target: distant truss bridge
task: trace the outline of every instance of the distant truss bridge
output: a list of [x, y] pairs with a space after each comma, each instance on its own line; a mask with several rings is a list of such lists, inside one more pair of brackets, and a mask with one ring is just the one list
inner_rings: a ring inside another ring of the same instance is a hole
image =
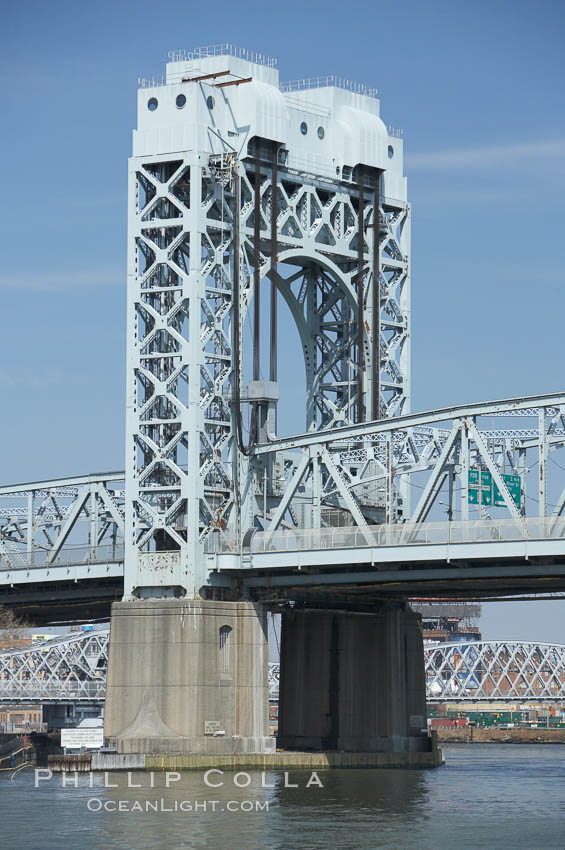
[[[565, 645], [514, 641], [479, 641], [475, 642], [440, 644], [424, 648], [427, 702], [480, 702], [501, 701], [512, 702], [565, 701]], [[90, 632], [68, 633], [24, 647], [0, 651], [0, 703], [14, 702], [69, 703], [81, 702], [104, 703], [108, 658], [109, 629], [99, 629]], [[280, 668], [279, 663], [270, 663], [269, 668], [269, 695], [272, 702], [278, 699]]]

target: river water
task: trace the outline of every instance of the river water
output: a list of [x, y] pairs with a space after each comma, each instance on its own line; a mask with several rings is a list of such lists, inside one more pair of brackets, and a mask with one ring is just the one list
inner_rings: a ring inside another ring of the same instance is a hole
[[312, 778], [309, 771], [289, 771], [285, 785], [285, 772], [241, 772], [236, 778], [233, 773], [211, 774], [206, 785], [203, 772], [153, 775], [135, 772], [129, 778], [121, 773], [78, 775], [78, 786], [62, 787], [62, 776], [36, 779], [32, 769], [0, 774], [0, 849], [5, 850], [134, 850], [196, 848], [247, 850], [339, 849], [410, 848], [437, 850], [470, 848], [546, 850], [565, 849], [565, 745], [451, 745], [445, 748], [446, 766], [435, 770], [326, 770]]

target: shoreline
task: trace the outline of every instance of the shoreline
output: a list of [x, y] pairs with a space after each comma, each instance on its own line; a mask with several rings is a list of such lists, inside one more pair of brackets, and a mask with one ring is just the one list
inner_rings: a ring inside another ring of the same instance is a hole
[[519, 744], [539, 744], [552, 743], [565, 744], [565, 729], [544, 729], [520, 728], [512, 729], [473, 727], [441, 728], [436, 728], [438, 744], [466, 743], [496, 743]]

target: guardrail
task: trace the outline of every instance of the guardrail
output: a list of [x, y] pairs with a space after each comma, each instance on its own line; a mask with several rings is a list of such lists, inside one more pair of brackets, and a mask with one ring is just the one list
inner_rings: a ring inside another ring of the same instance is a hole
[[106, 676], [98, 682], [89, 681], [79, 682], [51, 682], [43, 684], [36, 679], [32, 681], [20, 681], [0, 682], [0, 701], [15, 701], [38, 702], [45, 700], [62, 701], [66, 700], [79, 701], [103, 701], [106, 693]]
[[378, 98], [378, 89], [367, 85], [332, 75], [327, 75], [318, 77], [304, 78], [280, 83], [280, 91], [284, 93], [296, 92], [313, 89], [331, 87], [335, 87], [346, 90], [350, 92], [367, 96], [374, 98]]
[[244, 547], [242, 541], [214, 533], [207, 541], [207, 552], [220, 554], [250, 552], [255, 553], [264, 553], [280, 551], [305, 551], [309, 550], [450, 544], [506, 542], [530, 540], [549, 540], [562, 539], [565, 547], [565, 517], [546, 518], [528, 517], [520, 520], [509, 518], [490, 520], [438, 522], [415, 524], [385, 524], [362, 527], [278, 530], [274, 532], [257, 532], [252, 536], [249, 546]]
[[[310, 550], [447, 544], [507, 542], [529, 540], [565, 540], [565, 517], [527, 517], [520, 519], [509, 518], [490, 520], [389, 524], [366, 526], [331, 527], [316, 529], [298, 529], [257, 532], [252, 536], [250, 544], [245, 546], [242, 539], [230, 537], [224, 534], [211, 534], [204, 547], [207, 553], [228, 554], [247, 552], [262, 553], [277, 551], [306, 551]], [[34, 550], [32, 561], [24, 560], [25, 552], [20, 555], [0, 556], [0, 571], [26, 570], [38, 567], [58, 567], [122, 561], [124, 556], [124, 545], [119, 543], [114, 546], [84, 547], [65, 547], [52, 562], [48, 562], [48, 553], [41, 550]]]
[[222, 56], [230, 56], [243, 59], [253, 63], [262, 65], [272, 68], [276, 66], [277, 62], [276, 58], [269, 57], [261, 53], [244, 48], [228, 43], [209, 45], [197, 47], [190, 50], [178, 49], [168, 52], [168, 57], [171, 62], [189, 61], [211, 57]]
[[62, 548], [54, 560], [49, 561], [49, 551], [38, 548], [33, 549], [31, 560], [29, 559], [25, 550], [11, 552], [7, 555], [0, 555], [0, 570], [9, 571], [39, 567], [54, 566], [52, 567], [81, 565], [87, 563], [100, 563], [124, 560], [124, 546], [122, 542], [94, 547], [84, 546], [71, 546]]

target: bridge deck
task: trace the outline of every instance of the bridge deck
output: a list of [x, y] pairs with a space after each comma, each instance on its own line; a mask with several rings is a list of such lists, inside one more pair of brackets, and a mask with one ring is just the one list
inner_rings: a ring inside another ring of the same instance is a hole
[[248, 588], [327, 588], [357, 587], [357, 593], [367, 592], [398, 596], [436, 593], [445, 595], [482, 596], [565, 590], [565, 518], [536, 519], [440, 523], [427, 523], [416, 526], [404, 525], [277, 532], [255, 534], [248, 551], [229, 552], [229, 542], [223, 545], [224, 551], [208, 554], [208, 566], [219, 577], [237, 572]]
[[[565, 517], [532, 518], [486, 521], [389, 525], [258, 532], [252, 538], [249, 548], [242, 547], [241, 542], [219, 536], [210, 543], [205, 557], [212, 585], [231, 587], [236, 579], [243, 582], [252, 595], [263, 596], [277, 587], [285, 598], [300, 598], [318, 591], [326, 598], [332, 590], [338, 599], [346, 592], [357, 597], [426, 595], [474, 597], [565, 591]], [[92, 603], [99, 606], [120, 598], [123, 585], [123, 562], [120, 550], [111, 561], [101, 549], [102, 561], [83, 548], [62, 550], [56, 562], [15, 565], [0, 564], [0, 602], [22, 606], [37, 615], [40, 609]]]

